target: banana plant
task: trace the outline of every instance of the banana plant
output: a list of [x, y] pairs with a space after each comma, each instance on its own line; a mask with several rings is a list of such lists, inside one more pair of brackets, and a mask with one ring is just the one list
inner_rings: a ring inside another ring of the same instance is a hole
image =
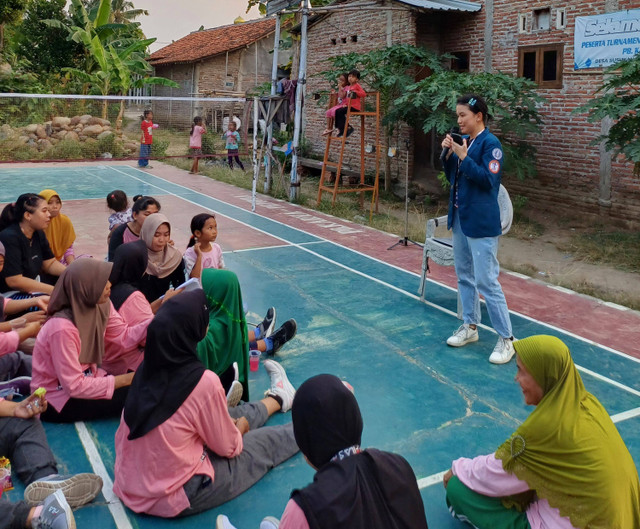
[[[147, 85], [158, 85], [180, 87], [177, 83], [166, 78], [150, 76], [152, 69], [146, 60], [148, 46], [157, 39], [114, 39], [115, 31], [127, 25], [110, 23], [111, 13], [111, 0], [101, 0], [97, 8], [88, 12], [81, 0], [71, 0], [72, 18], [81, 25], [65, 26], [58, 21], [44, 21], [50, 25], [66, 28], [69, 33], [69, 38], [85, 46], [87, 59], [84, 69], [76, 68], [63, 68], [62, 70], [79, 79], [85, 84], [86, 92], [102, 95], [126, 95], [131, 88]], [[121, 100], [119, 115], [116, 121], [116, 132], [120, 132], [124, 110], [124, 100]], [[108, 101], [104, 100], [102, 110], [102, 118], [107, 119]], [[138, 75], [138, 80], [132, 80]]]

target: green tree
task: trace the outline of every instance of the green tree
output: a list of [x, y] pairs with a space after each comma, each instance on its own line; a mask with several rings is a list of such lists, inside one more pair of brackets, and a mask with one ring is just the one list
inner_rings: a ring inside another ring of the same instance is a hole
[[[76, 11], [76, 15], [83, 23], [83, 27], [77, 26], [66, 27], [71, 39], [84, 45], [92, 68], [64, 68], [63, 71], [67, 72], [84, 82], [89, 92], [104, 95], [126, 95], [131, 88], [152, 84], [179, 87], [174, 81], [160, 77], [148, 76], [152, 69], [146, 60], [148, 46], [156, 40], [155, 38], [142, 40], [134, 39], [113, 40], [114, 32], [120, 25], [110, 23], [111, 13], [111, 5], [109, 0], [101, 0], [97, 8], [89, 13], [79, 0], [72, 0], [72, 4]], [[124, 99], [120, 106], [120, 110], [116, 123], [116, 131], [120, 131], [124, 109]], [[107, 99], [103, 105], [103, 118], [107, 118]], [[122, 43], [127, 43], [127, 47], [122, 47]], [[46, 21], [56, 26], [52, 21]], [[139, 77], [134, 82], [133, 77]]]
[[457, 98], [464, 94], [471, 93], [481, 94], [486, 100], [494, 120], [490, 125], [492, 132], [500, 138], [505, 154], [505, 171], [515, 175], [520, 179], [535, 175], [535, 148], [527, 139], [532, 135], [539, 135], [542, 119], [537, 108], [544, 100], [537, 92], [537, 85], [530, 80], [502, 73], [463, 73], [436, 68], [428, 77], [406, 88], [405, 94], [394, 102], [400, 116], [409, 122], [422, 127], [425, 132], [433, 130], [442, 135], [456, 123], [455, 107]]
[[4, 40], [5, 26], [9, 24], [15, 24], [20, 20], [25, 8], [24, 0], [0, 0], [0, 51], [2, 51], [4, 47]]
[[[392, 46], [373, 50], [365, 54], [357, 53], [351, 53], [326, 59], [330, 62], [332, 68], [319, 74], [333, 84], [338, 74], [356, 68], [361, 72], [362, 85], [380, 93], [380, 102], [385, 142], [385, 153], [390, 145], [391, 137], [398, 123], [403, 117], [397, 107], [397, 100], [406, 92], [406, 87], [415, 83], [416, 78], [422, 77], [430, 72], [442, 70], [442, 57], [423, 47], [417, 47], [405, 44], [397, 44]], [[385, 155], [385, 190], [391, 190], [391, 159]]]
[[65, 10], [66, 0], [30, 0], [27, 5], [24, 18], [18, 29], [17, 39], [17, 51], [20, 56], [30, 61], [33, 70], [39, 72], [58, 72], [61, 68], [71, 66], [77, 63], [83, 57], [83, 48], [78, 44], [67, 39], [67, 31], [59, 27], [53, 27], [41, 21], [46, 20], [57, 20], [63, 23], [68, 22], [68, 16]]
[[[111, 0], [111, 8], [110, 23], [125, 24], [133, 21], [141, 16], [149, 16], [149, 11], [142, 9], [136, 9], [133, 2], [126, 0]], [[100, 0], [89, 0], [86, 6], [88, 11], [99, 8]]]
[[613, 123], [608, 132], [593, 143], [598, 143], [604, 140], [607, 149], [611, 151], [613, 156], [623, 155], [635, 164], [634, 174], [640, 175], [640, 120], [640, 53], [633, 58], [617, 63], [606, 70], [603, 84], [596, 92], [597, 96], [586, 104], [574, 110], [574, 113], [588, 112], [588, 121], [595, 122], [610, 118]]

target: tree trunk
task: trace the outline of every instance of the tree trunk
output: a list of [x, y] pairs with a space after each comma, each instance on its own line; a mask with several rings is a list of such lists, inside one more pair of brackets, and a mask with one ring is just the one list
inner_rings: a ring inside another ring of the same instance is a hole
[[3, 23], [1, 24], [0, 25], [0, 51], [4, 50], [3, 49], [4, 43], [4, 34], [5, 24]]
[[123, 114], [124, 116], [125, 106], [125, 101], [121, 99], [119, 113], [116, 120], [116, 134], [120, 135], [122, 130]]
[[103, 100], [102, 113], [102, 119], [107, 119], [108, 111], [108, 100]]
[[388, 130], [386, 129], [384, 130], [385, 140], [385, 147], [384, 152], [380, 155], [384, 156], [385, 164], [385, 183], [384, 188], [388, 193], [391, 189], [391, 159], [388, 155], [391, 142], [391, 138]]

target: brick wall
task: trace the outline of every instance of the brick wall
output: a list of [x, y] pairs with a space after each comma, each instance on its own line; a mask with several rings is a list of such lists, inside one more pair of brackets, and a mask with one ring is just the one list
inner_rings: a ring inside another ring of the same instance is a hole
[[[326, 104], [321, 105], [313, 99], [313, 94], [331, 89], [324, 80], [316, 75], [330, 68], [328, 58], [352, 52], [363, 53], [386, 46], [387, 40], [387, 12], [373, 9], [357, 11], [351, 11], [345, 14], [333, 14], [311, 26], [308, 33], [309, 43], [309, 51], [307, 61], [307, 96], [303, 127], [305, 139], [309, 143], [314, 157], [323, 157], [327, 139], [321, 135], [326, 126]], [[391, 43], [415, 43], [416, 39], [415, 15], [409, 10], [391, 11]], [[353, 124], [355, 131], [345, 150], [345, 164], [355, 170], [360, 170], [360, 128], [359, 119]], [[405, 148], [402, 138], [412, 136], [413, 130], [404, 125], [396, 129], [390, 145]], [[405, 159], [404, 151], [399, 158], [392, 159], [392, 175], [404, 177]], [[365, 143], [375, 144], [375, 138], [372, 119], [367, 117], [366, 126], [368, 130], [365, 136]], [[373, 171], [375, 167], [375, 157], [367, 154], [366, 171]], [[381, 181], [384, 173], [384, 152], [381, 158]], [[380, 135], [380, 144], [384, 145], [384, 137]], [[363, 86], [367, 91], [366, 79], [363, 79]], [[351, 40], [354, 36], [358, 39], [355, 43]], [[296, 65], [294, 77], [298, 74]], [[339, 151], [336, 146], [332, 152]], [[414, 156], [410, 156], [411, 164]]]
[[[572, 114], [572, 110], [588, 101], [603, 80], [602, 69], [573, 70], [573, 41], [576, 16], [585, 16], [627, 9], [640, 8], [640, 0], [594, 0], [570, 3], [557, 0], [494, 0], [493, 30], [491, 52], [491, 66], [493, 70], [518, 75], [518, 48], [522, 46], [564, 43], [562, 88], [540, 89], [539, 93], [548, 100], [540, 109], [545, 121], [541, 136], [533, 141], [538, 149], [536, 162], [538, 177], [522, 182], [504, 178], [512, 194], [524, 195], [532, 202], [556, 210], [563, 207], [572, 212], [596, 214], [625, 223], [640, 223], [640, 180], [632, 174], [633, 166], [623, 160], [613, 161], [611, 173], [611, 206], [600, 205], [600, 155], [598, 147], [589, 144], [601, 134], [600, 123], [588, 123], [585, 114]], [[326, 58], [354, 51], [363, 53], [387, 44], [387, 15], [385, 11], [363, 10], [330, 15], [309, 28], [308, 79], [304, 131], [315, 155], [323, 155], [325, 144], [320, 135], [325, 126], [324, 109], [318, 106], [311, 96], [314, 92], [328, 89], [324, 82], [313, 75], [328, 68]], [[483, 0], [475, 0], [484, 5], [479, 13], [451, 12], [435, 12], [419, 13], [409, 9], [392, 12], [392, 43], [405, 42], [428, 47], [440, 52], [470, 52], [470, 71], [479, 72], [485, 69], [485, 30], [486, 12]], [[418, 174], [429, 166], [433, 141], [418, 131], [411, 131], [402, 125], [391, 142], [404, 149], [404, 137], [410, 137], [417, 148], [411, 154], [410, 175]], [[533, 9], [551, 8], [551, 29], [534, 31], [532, 27]], [[558, 8], [566, 8], [566, 28], [555, 29]], [[404, 155], [398, 164], [393, 162], [392, 175], [404, 176]], [[527, 14], [526, 32], [518, 32], [519, 14]], [[354, 144], [349, 151], [349, 163], [358, 166]], [[350, 42], [351, 35], [359, 35], [356, 43]], [[395, 8], [404, 5], [394, 1]]]
[[[228, 54], [222, 54], [206, 60], [193, 63], [161, 65], [155, 67], [156, 75], [174, 80], [180, 84], [181, 88], [155, 87], [154, 95], [177, 97], [202, 96], [221, 97], [244, 97], [247, 92], [271, 79], [273, 35], [269, 35], [256, 43]], [[222, 118], [233, 113], [242, 118], [244, 103], [217, 103], [207, 104], [196, 102], [172, 102], [158, 101], [153, 103], [154, 119], [162, 125], [177, 128], [190, 127], [193, 117], [197, 115], [204, 116], [208, 123], [212, 125], [217, 124], [221, 127]], [[226, 80], [233, 81], [233, 89], [225, 86]]]
[[[545, 122], [541, 136], [533, 142], [538, 150], [536, 162], [538, 177], [521, 182], [505, 178], [511, 193], [524, 195], [532, 202], [556, 210], [564, 208], [567, 212], [595, 214], [627, 224], [640, 222], [640, 181], [632, 176], [633, 166], [623, 160], [613, 162], [611, 176], [611, 206], [599, 204], [600, 190], [600, 155], [598, 147], [589, 144], [601, 134], [600, 123], [588, 123], [585, 114], [572, 114], [573, 110], [591, 99], [603, 80], [602, 69], [573, 70], [575, 17], [605, 13], [605, 0], [576, 2], [572, 4], [555, 0], [495, 0], [493, 29], [492, 70], [518, 75], [518, 47], [523, 46], [564, 43], [563, 72], [562, 88], [541, 89], [537, 92], [548, 100], [540, 109]], [[462, 17], [457, 21], [450, 17], [444, 26], [443, 51], [471, 51], [471, 71], [482, 71], [484, 67], [484, 10], [477, 15]], [[532, 30], [533, 9], [551, 8], [551, 30]], [[623, 0], [611, 8], [615, 11], [640, 7], [640, 1]], [[556, 17], [558, 8], [566, 8], [566, 28], [556, 30]], [[520, 14], [527, 15], [526, 32], [518, 32], [518, 19]]]

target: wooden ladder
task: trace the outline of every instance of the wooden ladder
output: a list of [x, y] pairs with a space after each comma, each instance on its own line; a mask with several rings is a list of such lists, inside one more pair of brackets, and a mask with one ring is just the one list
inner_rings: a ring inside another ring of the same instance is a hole
[[[371, 214], [375, 205], [375, 211], [378, 212], [378, 201], [380, 162], [380, 93], [372, 92], [361, 100], [362, 111], [351, 110], [352, 99], [348, 99], [345, 126], [341, 136], [328, 135], [327, 139], [319, 186], [317, 204], [321, 203], [323, 192], [332, 193], [332, 206], [335, 205], [337, 194], [352, 193], [360, 193], [360, 206], [364, 208], [364, 192], [372, 192], [371, 207]], [[353, 118], [360, 116], [360, 160], [359, 183], [341, 185], [341, 178], [345, 153], [345, 147], [348, 142], [347, 131]], [[365, 180], [365, 164], [367, 155], [375, 157], [375, 177], [373, 185], [366, 185]], [[366, 152], [366, 124], [367, 118], [375, 120], [375, 137], [371, 138], [372, 148], [370, 153]], [[366, 100], [375, 100], [375, 111], [366, 111]], [[337, 162], [332, 155], [332, 147], [339, 147]], [[329, 108], [337, 104], [336, 95], [332, 94], [330, 101]], [[328, 175], [335, 174], [335, 181], [331, 182]]]

